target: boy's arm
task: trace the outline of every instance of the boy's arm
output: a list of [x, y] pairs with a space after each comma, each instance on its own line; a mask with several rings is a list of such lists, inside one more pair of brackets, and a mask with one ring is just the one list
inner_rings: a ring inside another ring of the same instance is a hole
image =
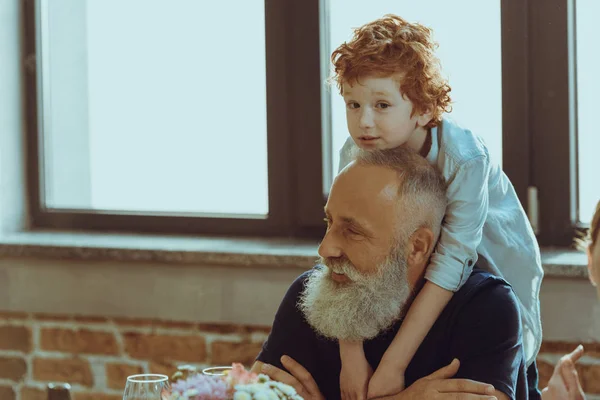
[[464, 284], [470, 275], [478, 257], [477, 250], [482, 238], [483, 227], [488, 217], [489, 192], [488, 181], [490, 170], [488, 155], [480, 155], [455, 167], [456, 171], [447, 183], [447, 193], [448, 205], [440, 233], [440, 237], [427, 269], [425, 278], [443, 288], [455, 292]]
[[[376, 394], [380, 392], [379, 388], [394, 375], [404, 371], [429, 331], [453, 295], [467, 280], [477, 259], [477, 249], [481, 240], [483, 226], [487, 218], [488, 206], [488, 179], [490, 167], [487, 155], [481, 155], [456, 166], [456, 172], [447, 185], [448, 204], [438, 243], [427, 268], [425, 277], [427, 281], [410, 308], [399, 331], [384, 356], [381, 363], [372, 380], [374, 391], [369, 390], [369, 394]], [[385, 368], [388, 372], [384, 373]]]
[[441, 313], [452, 297], [453, 293], [427, 281], [411, 305], [403, 322], [398, 332], [383, 357], [381, 363], [385, 366], [395, 365], [400, 372], [404, 372], [422, 342]]
[[422, 342], [445, 307], [452, 297], [453, 293], [442, 288], [430, 282], [426, 282], [412, 304], [398, 332], [389, 346], [369, 384], [367, 398], [374, 398], [399, 392], [404, 389], [405, 384], [404, 377], [406, 369]]

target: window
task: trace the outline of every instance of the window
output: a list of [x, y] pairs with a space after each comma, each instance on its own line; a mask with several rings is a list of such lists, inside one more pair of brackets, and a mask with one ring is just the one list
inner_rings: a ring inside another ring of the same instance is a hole
[[[287, 55], [287, 48], [297, 48], [293, 15], [318, 15], [318, 3], [299, 12], [283, 2], [234, 2], [235, 13], [230, 3], [207, 3], [194, 0], [121, 1], [113, 0], [29, 0], [25, 2], [25, 31], [29, 70], [28, 81], [31, 153], [30, 167], [33, 222], [34, 226], [68, 229], [104, 229], [289, 236], [320, 227], [323, 199], [305, 187], [321, 177], [321, 166], [296, 170], [297, 160], [305, 155], [304, 148], [311, 147], [314, 154], [320, 154], [320, 132], [299, 138], [292, 124], [309, 111], [305, 92], [319, 86], [319, 72], [309, 68], [303, 75], [316, 84], [301, 88], [288, 84], [288, 75], [296, 72], [297, 59], [312, 59], [306, 54], [318, 47], [318, 29], [310, 49]], [[302, 128], [310, 128], [311, 118], [304, 118]], [[320, 121], [319, 105], [312, 121]]]
[[[595, 0], [463, 0], [459, 2], [390, 0], [376, 2], [325, 0], [206, 3], [191, 0], [121, 1], [111, 0], [25, 0], [25, 38], [28, 75], [29, 167], [32, 223], [34, 227], [242, 235], [307, 236], [319, 238], [323, 231], [322, 216], [324, 197], [337, 170], [338, 152], [347, 135], [343, 103], [336, 89], [324, 83], [330, 72], [330, 52], [353, 33], [351, 29], [390, 12], [432, 27], [439, 46], [438, 54], [452, 87], [453, 109], [451, 116], [484, 138], [493, 157], [501, 162], [523, 204], [537, 207], [539, 219], [534, 221], [541, 245], [570, 245], [578, 223], [587, 221], [600, 193], [593, 174], [600, 169], [595, 152], [599, 143], [593, 129], [594, 93], [600, 90], [592, 72], [597, 62], [592, 18], [599, 10]], [[537, 188], [537, 201], [527, 195]]]
[[596, 115], [598, 103], [596, 94], [600, 92], [600, 82], [597, 78], [597, 70], [600, 63], [600, 57], [595, 50], [599, 36], [597, 32], [596, 20], [595, 16], [600, 15], [600, 2], [592, 0], [577, 0], [575, 17], [576, 25], [576, 52], [577, 122], [579, 187], [578, 196], [579, 222], [589, 223], [592, 219], [596, 204], [600, 199], [600, 186], [598, 176], [600, 172], [600, 137], [597, 126]]
[[[239, 2], [238, 13], [228, 14], [229, 4], [216, 2], [209, 13], [204, 12], [205, 4], [194, 0], [180, 0], [175, 4], [168, 1], [118, 0], [56, 1], [40, 1], [40, 33], [43, 39], [39, 49], [41, 72], [43, 125], [42, 136], [44, 182], [43, 205], [49, 209], [74, 209], [131, 212], [192, 213], [268, 215], [266, 86], [264, 2]], [[215, 19], [215, 15], [228, 15], [226, 27], [219, 29], [223, 22]], [[239, 46], [239, 32], [244, 32], [244, 46]], [[241, 62], [245, 73], [239, 74]]]

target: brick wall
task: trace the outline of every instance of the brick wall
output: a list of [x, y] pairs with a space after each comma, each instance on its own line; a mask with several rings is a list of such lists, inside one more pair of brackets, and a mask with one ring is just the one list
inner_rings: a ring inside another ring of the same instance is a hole
[[161, 373], [170, 375], [178, 364], [192, 364], [201, 368], [213, 365], [228, 365], [235, 361], [251, 365], [268, 333], [268, 327], [209, 324], [200, 324], [134, 319], [116, 319], [18, 313], [0, 313], [0, 400], [45, 400], [45, 385], [51, 381], [66, 381], [72, 384], [74, 400], [121, 400], [127, 376], [139, 373]]
[[[268, 327], [213, 324], [199, 324], [137, 319], [124, 319], [14, 313], [0, 313], [0, 400], [45, 400], [45, 384], [51, 381], [67, 381], [73, 385], [74, 400], [121, 400], [126, 377], [138, 373], [157, 373], [170, 374], [178, 364], [191, 364], [201, 367], [216, 365], [230, 365], [234, 360], [250, 366], [268, 333]], [[600, 343], [587, 343], [586, 356], [578, 366], [581, 380], [586, 392], [592, 394], [600, 394]], [[554, 342], [545, 342], [538, 358], [541, 384], [545, 386], [553, 370], [553, 365], [561, 356], [575, 348], [576, 343]]]

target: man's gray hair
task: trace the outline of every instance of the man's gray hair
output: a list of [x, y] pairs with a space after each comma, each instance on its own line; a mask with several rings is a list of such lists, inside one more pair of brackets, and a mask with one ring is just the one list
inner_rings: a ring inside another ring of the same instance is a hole
[[446, 186], [444, 179], [438, 170], [429, 164], [427, 160], [412, 150], [400, 147], [392, 149], [369, 151], [357, 148], [353, 154], [353, 158], [358, 164], [384, 167], [396, 171], [399, 183], [398, 197], [400, 202], [399, 206], [403, 208], [402, 216], [412, 216], [410, 221], [404, 219], [400, 225], [401, 229], [400, 233], [406, 239], [419, 228], [424, 227], [431, 229], [437, 241], [439, 236], [442, 222], [447, 207]]

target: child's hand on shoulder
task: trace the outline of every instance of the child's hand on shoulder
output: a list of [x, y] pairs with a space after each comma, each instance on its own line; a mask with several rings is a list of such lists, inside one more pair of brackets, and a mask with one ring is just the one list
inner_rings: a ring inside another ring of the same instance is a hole
[[340, 384], [341, 400], [367, 400], [367, 391], [370, 379], [373, 374], [373, 371], [370, 365], [364, 356], [360, 357], [345, 358], [342, 364], [342, 369], [340, 375]]
[[404, 371], [398, 371], [397, 369], [386, 367], [381, 365], [375, 372], [369, 382], [367, 394], [367, 399], [372, 399], [387, 396], [393, 396], [404, 390], [405, 386]]

